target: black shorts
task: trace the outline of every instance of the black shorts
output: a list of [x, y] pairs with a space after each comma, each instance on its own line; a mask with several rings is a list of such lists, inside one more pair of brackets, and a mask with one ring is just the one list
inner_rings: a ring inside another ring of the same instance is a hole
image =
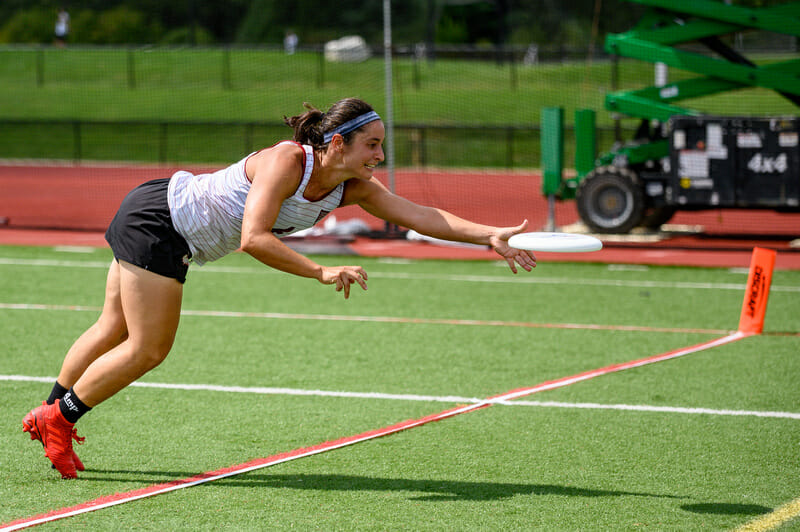
[[124, 198], [105, 235], [116, 259], [130, 263], [163, 276], [177, 279], [181, 283], [185, 282], [191, 253], [187, 242], [174, 228], [170, 215], [167, 197], [169, 178], [165, 178], [147, 182], [135, 188]]

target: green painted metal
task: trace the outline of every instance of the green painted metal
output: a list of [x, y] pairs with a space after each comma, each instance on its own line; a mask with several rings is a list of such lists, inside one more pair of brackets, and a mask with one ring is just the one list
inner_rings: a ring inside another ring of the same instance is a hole
[[692, 110], [672, 105], [645, 97], [639, 95], [639, 91], [623, 91], [612, 93], [607, 95], [605, 101], [605, 105], [608, 110], [631, 116], [666, 121], [673, 115], [694, 115], [701, 114]]
[[541, 115], [541, 151], [543, 171], [543, 194], [548, 195], [557, 194], [561, 186], [563, 170], [563, 108], [543, 108]]
[[614, 158], [617, 159], [624, 157], [626, 162], [623, 166], [640, 164], [650, 160], [656, 160], [669, 155], [669, 140], [661, 140], [659, 141], [626, 145], [614, 154]]
[[611, 111], [638, 118], [664, 120], [675, 114], [699, 114], [674, 104], [679, 100], [699, 97], [749, 87], [760, 87], [775, 90], [800, 106], [800, 60], [792, 60], [762, 65], [756, 65], [734, 53], [711, 55], [679, 49], [676, 45], [698, 41], [713, 49], [723, 47], [719, 36], [752, 29], [800, 36], [800, 1], [766, 7], [741, 7], [710, 0], [629, 0], [651, 7], [634, 28], [625, 33], [608, 35], [604, 48], [610, 53], [654, 63], [659, 62], [681, 70], [702, 73], [701, 77], [671, 84], [666, 87], [614, 92], [606, 96], [606, 108]]
[[[725, 45], [719, 37], [749, 30], [765, 31], [800, 37], [800, 0], [767, 7], [747, 7], [730, 5], [717, 0], [628, 0], [649, 7], [638, 23], [628, 32], [606, 36], [605, 50], [613, 55], [637, 59], [652, 63], [662, 63], [679, 70], [698, 73], [698, 77], [661, 86], [611, 92], [605, 97], [605, 108], [617, 115], [664, 122], [677, 115], [701, 115], [698, 111], [679, 105], [680, 101], [753, 87], [772, 89], [800, 106], [800, 59], [756, 65]], [[594, 166], [613, 164], [626, 166], [635, 165], [662, 158], [670, 153], [668, 140], [637, 140], [596, 158]], [[576, 152], [577, 177], [564, 182], [558, 191], [562, 198], [573, 198], [580, 180], [591, 171], [584, 158], [578, 163]], [[576, 145], [580, 147], [594, 138], [594, 133], [578, 127], [576, 116]], [[677, 47], [689, 43], [701, 43], [710, 53], [701, 53], [695, 48]]]
[[800, 4], [795, 2], [769, 7], [755, 7], [751, 8], [725, 4], [719, 1], [705, 0], [630, 0], [630, 1], [672, 12], [700, 17], [714, 21], [725, 22], [755, 29], [796, 36], [800, 36]]
[[682, 25], [676, 25], [670, 19], [662, 23], [663, 27], [658, 27], [659, 22], [653, 22], [643, 26], [643, 28], [631, 30], [625, 34], [634, 38], [646, 38], [649, 42], [667, 45], [691, 41], [713, 36], [741, 31], [745, 29], [744, 27], [725, 23], [705, 20], [688, 21]]
[[774, 64], [769, 68], [733, 63], [729, 61], [682, 50], [650, 42], [645, 39], [623, 35], [610, 35], [606, 42], [606, 50], [612, 53], [651, 62], [660, 62], [672, 67], [694, 72], [701, 72], [712, 77], [738, 83], [744, 86], [763, 87], [800, 96], [800, 80], [795, 73], [782, 69]]
[[575, 150], [575, 168], [578, 176], [583, 177], [594, 169], [597, 154], [596, 141], [596, 114], [594, 110], [586, 109], [580, 109], [575, 111], [575, 137], [577, 140]]

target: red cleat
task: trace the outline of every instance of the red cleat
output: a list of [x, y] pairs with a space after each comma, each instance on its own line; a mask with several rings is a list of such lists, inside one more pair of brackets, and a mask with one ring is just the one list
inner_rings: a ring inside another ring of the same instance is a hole
[[[23, 432], [29, 432], [32, 440], [37, 440], [43, 443], [38, 430], [33, 422], [34, 418], [34, 412], [42, 409], [40, 407], [26, 415], [23, 421]], [[85, 467], [78, 455], [73, 451], [72, 455], [75, 466], [78, 471], [84, 471]], [[76, 429], [73, 429], [72, 434], [72, 438], [79, 444], [83, 444], [85, 437], [78, 437]], [[47, 406], [47, 402], [43, 402], [42, 405]], [[55, 465], [51, 466], [55, 469]]]
[[54, 468], [59, 471], [64, 479], [70, 479], [77, 478], [76, 470], [85, 470], [84, 466], [73, 450], [72, 445], [73, 439], [80, 444], [86, 439], [78, 436], [73, 424], [68, 422], [61, 413], [58, 399], [53, 405], [44, 404], [34, 409], [23, 418], [23, 431], [30, 433], [32, 440], [39, 440], [43, 444], [46, 456], [50, 459]]

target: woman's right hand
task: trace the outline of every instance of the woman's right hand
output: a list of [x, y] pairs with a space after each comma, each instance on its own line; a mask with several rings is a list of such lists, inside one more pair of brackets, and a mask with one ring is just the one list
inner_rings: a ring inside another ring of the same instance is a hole
[[348, 266], [324, 267], [323, 265], [319, 281], [324, 284], [336, 284], [336, 292], [343, 291], [345, 299], [349, 298], [351, 284], [358, 283], [366, 291], [367, 287], [366, 281], [368, 277], [366, 272], [361, 266]]

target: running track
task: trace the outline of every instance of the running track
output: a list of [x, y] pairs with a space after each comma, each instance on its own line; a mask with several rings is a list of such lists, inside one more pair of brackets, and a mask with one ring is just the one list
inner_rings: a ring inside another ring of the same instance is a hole
[[[73, 164], [32, 165], [24, 163], [0, 164], [0, 244], [105, 246], [102, 233], [125, 194], [133, 187], [147, 180], [171, 175], [178, 167], [150, 165], [136, 166]], [[617, 263], [737, 267], [748, 267], [752, 248], [756, 246], [777, 249], [777, 269], [800, 269], [800, 249], [789, 247], [790, 238], [800, 238], [800, 215], [767, 211], [723, 210], [677, 213], [671, 224], [703, 227], [703, 234], [685, 234], [647, 243], [606, 241], [604, 251], [587, 254], [538, 254], [541, 261], [583, 261]], [[437, 206], [481, 223], [513, 226], [528, 218], [530, 230], [544, 230], [547, 222], [547, 203], [541, 192], [541, 177], [538, 173], [522, 172], [418, 171], [400, 170], [395, 177], [397, 193], [419, 203]], [[498, 258], [491, 252], [483, 249], [443, 246], [394, 239], [380, 240], [363, 238], [343, 239], [320, 238], [289, 242], [301, 252], [333, 253], [410, 258], [461, 259], [489, 260]], [[360, 218], [373, 229], [383, 229], [384, 223], [355, 207], [346, 207], [334, 212], [338, 221]], [[556, 224], [561, 227], [578, 222], [574, 202], [559, 202], [556, 207]], [[214, 171], [209, 167], [189, 167], [194, 172]], [[377, 176], [386, 183], [386, 174], [378, 171]]]

